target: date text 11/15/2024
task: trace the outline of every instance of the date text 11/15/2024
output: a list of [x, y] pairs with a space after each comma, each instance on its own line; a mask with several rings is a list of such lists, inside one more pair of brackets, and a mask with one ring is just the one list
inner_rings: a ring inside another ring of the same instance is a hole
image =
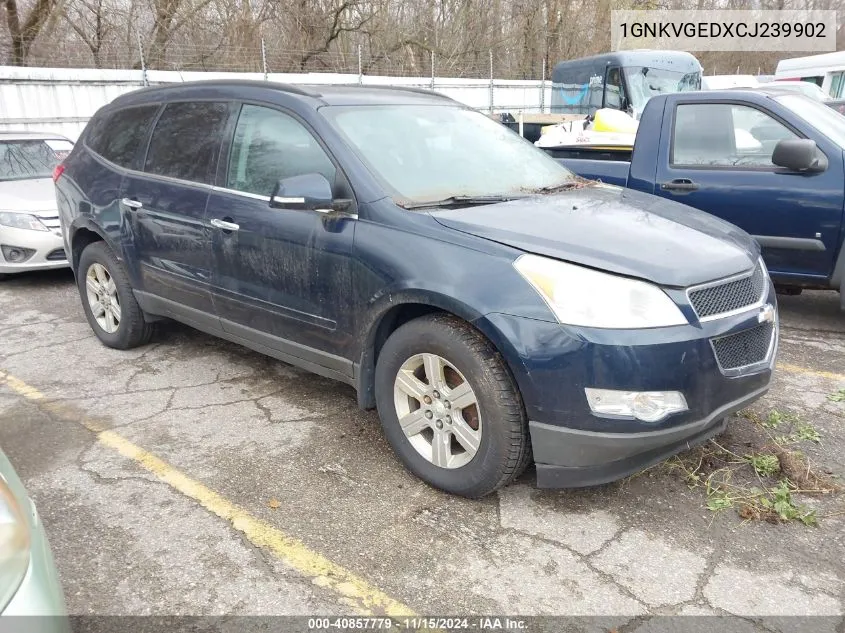
[[308, 631], [342, 631], [387, 630], [392, 629], [412, 631], [426, 631], [435, 630], [445, 632], [469, 630], [480, 631], [524, 631], [529, 629], [526, 620], [518, 618], [489, 616], [465, 617], [429, 617], [419, 616], [398, 618], [354, 616], [350, 617], [317, 617], [308, 619]]

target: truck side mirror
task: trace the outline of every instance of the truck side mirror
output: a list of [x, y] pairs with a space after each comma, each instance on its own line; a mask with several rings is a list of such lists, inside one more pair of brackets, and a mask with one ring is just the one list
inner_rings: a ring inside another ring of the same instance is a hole
[[823, 172], [828, 168], [828, 159], [818, 148], [814, 140], [808, 139], [785, 139], [777, 142], [772, 155], [772, 161], [775, 165], [786, 168], [793, 172], [814, 173]]
[[269, 202], [270, 207], [291, 209], [314, 210], [326, 212], [334, 210], [341, 211], [347, 209], [351, 205], [351, 200], [334, 200], [331, 185], [324, 175], [317, 173], [309, 173], [279, 180], [275, 187]]

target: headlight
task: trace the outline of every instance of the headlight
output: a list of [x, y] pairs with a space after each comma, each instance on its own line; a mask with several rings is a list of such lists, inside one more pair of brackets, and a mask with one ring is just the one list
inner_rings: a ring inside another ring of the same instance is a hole
[[18, 588], [26, 573], [29, 564], [30, 542], [29, 528], [24, 513], [5, 481], [0, 477], [0, 611], [6, 606]]
[[7, 226], [13, 228], [43, 231], [50, 230], [35, 216], [30, 214], [14, 212], [0, 212], [0, 225]]
[[590, 269], [539, 256], [527, 254], [519, 257], [514, 263], [515, 268], [542, 296], [562, 324], [599, 328], [624, 329], [651, 328], [686, 324], [687, 321], [677, 306], [660, 288], [652, 284]]

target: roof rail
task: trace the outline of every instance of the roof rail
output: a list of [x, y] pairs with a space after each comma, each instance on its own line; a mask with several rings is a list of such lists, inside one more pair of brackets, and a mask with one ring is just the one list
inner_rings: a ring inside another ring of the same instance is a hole
[[439, 96], [446, 98], [449, 98], [429, 88], [409, 86], [404, 86], [394, 85], [390, 86], [386, 85], [372, 85], [368, 84], [361, 87], [368, 89], [402, 90], [415, 93]]
[[187, 87], [199, 87], [217, 85], [233, 86], [242, 85], [275, 89], [303, 96], [314, 97], [320, 97], [319, 92], [291, 84], [270, 81], [251, 79], [209, 79], [185, 82], [160, 84], [143, 88], [117, 97], [114, 101], [118, 101], [136, 94], [183, 89]]

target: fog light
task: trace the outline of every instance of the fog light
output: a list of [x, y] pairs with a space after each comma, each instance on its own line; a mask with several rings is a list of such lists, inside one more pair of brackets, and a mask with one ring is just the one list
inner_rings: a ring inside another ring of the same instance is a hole
[[683, 394], [677, 391], [651, 392], [626, 391], [585, 388], [586, 397], [592, 412], [602, 416], [632, 417], [645, 422], [656, 422], [673, 413], [684, 411], [688, 409], [687, 403]]
[[6, 261], [12, 263], [20, 263], [24, 262], [34, 255], [35, 250], [21, 247], [4, 245], [0, 245], [0, 248]]

